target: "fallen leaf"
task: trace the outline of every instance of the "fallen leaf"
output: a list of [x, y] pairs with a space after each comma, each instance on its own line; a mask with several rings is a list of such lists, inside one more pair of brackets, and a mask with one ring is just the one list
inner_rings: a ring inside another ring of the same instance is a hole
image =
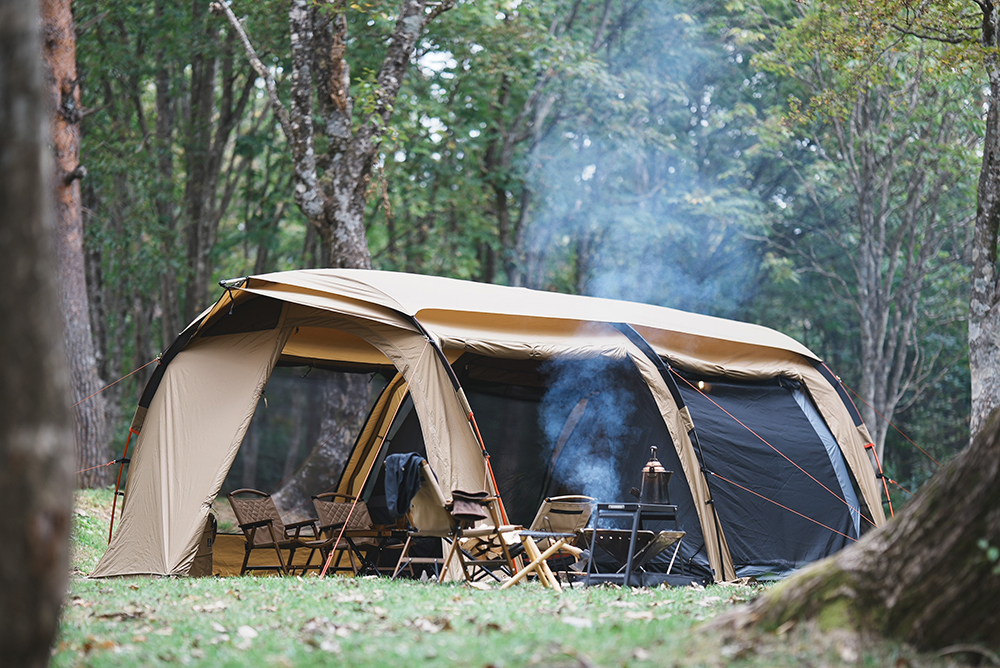
[[247, 625], [243, 625], [238, 628], [237, 632], [239, 636], [247, 640], [256, 638], [260, 635], [255, 629]]
[[164, 628], [157, 629], [153, 632], [157, 635], [164, 636], [169, 636], [173, 635], [174, 630], [170, 627], [162, 627]]
[[575, 617], [568, 617], [561, 617], [562, 622], [575, 628], [589, 628], [593, 625], [590, 619]]
[[648, 621], [653, 619], [653, 613], [648, 611], [628, 611], [624, 613], [624, 618], [628, 620], [641, 620]]
[[212, 621], [211, 624], [211, 628], [218, 633], [225, 633], [226, 631], [225, 627], [218, 622]]
[[146, 613], [144, 609], [133, 605], [126, 605], [123, 610], [109, 613], [105, 613], [95, 616], [100, 619], [107, 619], [117, 621], [122, 621], [143, 618]]
[[320, 642], [319, 647], [322, 651], [338, 654], [341, 652], [340, 644], [335, 641], [329, 640], [324, 640]]
[[228, 605], [220, 600], [203, 605], [196, 605], [191, 608], [196, 612], [205, 612], [209, 613], [227, 609]]
[[641, 661], [645, 661], [649, 659], [651, 655], [651, 653], [643, 648], [635, 648], [632, 655], [636, 660]]
[[421, 617], [412, 621], [412, 626], [421, 631], [432, 634], [437, 633], [443, 630], [451, 630], [452, 628], [450, 621], [446, 619], [431, 620], [426, 618]]

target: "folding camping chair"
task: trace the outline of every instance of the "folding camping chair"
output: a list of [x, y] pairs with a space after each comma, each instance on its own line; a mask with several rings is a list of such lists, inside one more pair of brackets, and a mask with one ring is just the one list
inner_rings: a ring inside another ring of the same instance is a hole
[[522, 543], [512, 546], [511, 553], [515, 557], [526, 551], [530, 559], [534, 560], [556, 543], [560, 544], [556, 550], [546, 556], [547, 561], [559, 555], [569, 555], [575, 560], [579, 555], [579, 550], [570, 546], [568, 535], [576, 535], [586, 527], [594, 510], [596, 500], [592, 497], [580, 495], [565, 495], [545, 498], [528, 530], [518, 533]]
[[[379, 567], [379, 559], [384, 549], [392, 546], [388, 544], [395, 534], [390, 530], [379, 530], [374, 528], [366, 503], [352, 496], [336, 493], [323, 493], [312, 497], [313, 506], [317, 513], [320, 533], [326, 540], [333, 541], [323, 552], [324, 562], [338, 537], [344, 542], [335, 547], [339, 553], [332, 565], [333, 572], [350, 570], [355, 574], [381, 574]], [[341, 567], [344, 555], [348, 556], [348, 565]], [[397, 542], [395, 547], [403, 547]]]
[[[514, 572], [514, 564], [503, 535], [519, 530], [524, 527], [500, 524], [496, 506], [496, 497], [484, 495], [471, 495], [483, 509], [488, 518], [482, 526], [476, 527], [468, 520], [457, 518], [453, 512], [453, 504], [448, 504], [438, 483], [428, 463], [424, 461], [420, 464], [421, 486], [412, 499], [408, 516], [412, 529], [409, 534], [392, 577], [396, 577], [406, 567], [413, 575], [413, 564], [433, 564], [438, 575], [438, 581], [443, 583], [452, 559], [458, 559], [466, 581], [472, 582], [486, 574], [500, 581], [493, 571], [504, 570], [510, 575]], [[414, 539], [426, 537], [440, 538], [449, 541], [450, 545], [443, 558], [411, 556], [410, 552]], [[500, 556], [493, 556], [493, 550], [498, 551]]]
[[[238, 489], [227, 495], [239, 525], [245, 536], [245, 555], [241, 571], [241, 575], [248, 571], [259, 570], [275, 570], [286, 576], [293, 569], [292, 565], [297, 548], [311, 549], [306, 565], [301, 567], [303, 572], [314, 567], [310, 565], [315, 552], [322, 549], [325, 541], [315, 539], [319, 537], [315, 518], [293, 523], [284, 523], [271, 496], [261, 491], [250, 489]], [[253, 550], [274, 551], [279, 565], [249, 565], [250, 556]], [[306, 540], [299, 535], [304, 527], [312, 527], [312, 540]], [[287, 565], [281, 554], [282, 549], [289, 551]]]

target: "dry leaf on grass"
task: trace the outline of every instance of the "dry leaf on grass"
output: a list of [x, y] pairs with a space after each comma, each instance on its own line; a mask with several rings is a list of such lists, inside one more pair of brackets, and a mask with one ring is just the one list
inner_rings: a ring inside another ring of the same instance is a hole
[[624, 618], [627, 620], [638, 620], [649, 621], [653, 619], [653, 613], [646, 611], [628, 611], [624, 613]]
[[245, 639], [250, 640], [258, 637], [259, 633], [252, 627], [247, 625], [242, 625], [238, 628], [237, 632], [239, 636]]
[[146, 616], [146, 610], [140, 607], [132, 605], [125, 605], [123, 610], [109, 613], [105, 613], [95, 616], [100, 619], [106, 619], [116, 621], [122, 621], [138, 619], [142, 618]]
[[433, 620], [422, 617], [418, 617], [409, 624], [421, 631], [432, 634], [437, 633], [443, 630], [452, 630], [452, 626], [450, 620], [446, 618], [438, 618]]

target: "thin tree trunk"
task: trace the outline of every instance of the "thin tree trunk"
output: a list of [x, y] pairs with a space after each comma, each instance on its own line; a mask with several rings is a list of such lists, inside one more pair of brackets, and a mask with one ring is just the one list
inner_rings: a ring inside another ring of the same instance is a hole
[[[971, 378], [972, 404], [970, 431], [973, 436], [983, 427], [986, 418], [1000, 403], [1000, 342], [997, 337], [1000, 327], [1000, 318], [998, 280], [996, 265], [998, 228], [1000, 230], [1000, 106], [996, 102], [1000, 93], [1000, 57], [992, 49], [985, 58], [991, 93], [983, 152], [983, 161], [978, 189], [978, 203], [972, 250], [972, 281], [969, 317], [969, 351]], [[995, 49], [996, 26], [983, 38], [986, 45]], [[992, 26], [992, 14], [988, 20]]]
[[51, 164], [47, 156], [42, 61], [38, 27], [39, 5], [31, 0], [9, 0], [0, 4], [0, 161], [4, 176], [0, 181], [0, 260], [7, 284], [0, 294], [0, 495], [0, 589], [0, 656], [4, 665], [13, 668], [42, 668], [48, 663], [66, 585], [72, 489], [72, 429], [69, 411], [69, 383], [56, 288], [57, 279], [50, 254], [54, 223], [51, 206]]
[[[61, 310], [64, 318], [66, 346], [74, 393], [78, 401], [85, 400], [75, 410], [77, 465], [82, 471], [108, 460], [107, 430], [104, 396], [97, 394], [102, 385], [96, 369], [96, 359], [90, 321], [83, 243], [83, 229], [79, 179], [86, 174], [79, 164], [80, 121], [82, 117], [76, 69], [75, 31], [69, 0], [44, 0], [41, 5], [44, 36], [43, 51], [46, 65], [51, 109], [51, 133], [54, 156], [54, 178], [57, 226], [54, 245]], [[102, 486], [108, 482], [110, 469], [103, 467], [80, 473], [79, 484], [85, 487]]]

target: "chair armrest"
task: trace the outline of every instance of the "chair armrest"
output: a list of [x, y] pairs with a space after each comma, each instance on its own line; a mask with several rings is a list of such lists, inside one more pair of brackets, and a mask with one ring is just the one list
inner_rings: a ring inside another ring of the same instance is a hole
[[295, 539], [299, 539], [301, 530], [305, 527], [311, 527], [312, 529], [314, 538], [318, 537], [318, 533], [316, 525], [317, 519], [309, 519], [301, 521], [285, 524], [285, 532], [286, 538], [291, 532], [291, 537]]
[[266, 519], [244, 524], [239, 524], [240, 530], [245, 530], [257, 528], [273, 524], [273, 519]]

